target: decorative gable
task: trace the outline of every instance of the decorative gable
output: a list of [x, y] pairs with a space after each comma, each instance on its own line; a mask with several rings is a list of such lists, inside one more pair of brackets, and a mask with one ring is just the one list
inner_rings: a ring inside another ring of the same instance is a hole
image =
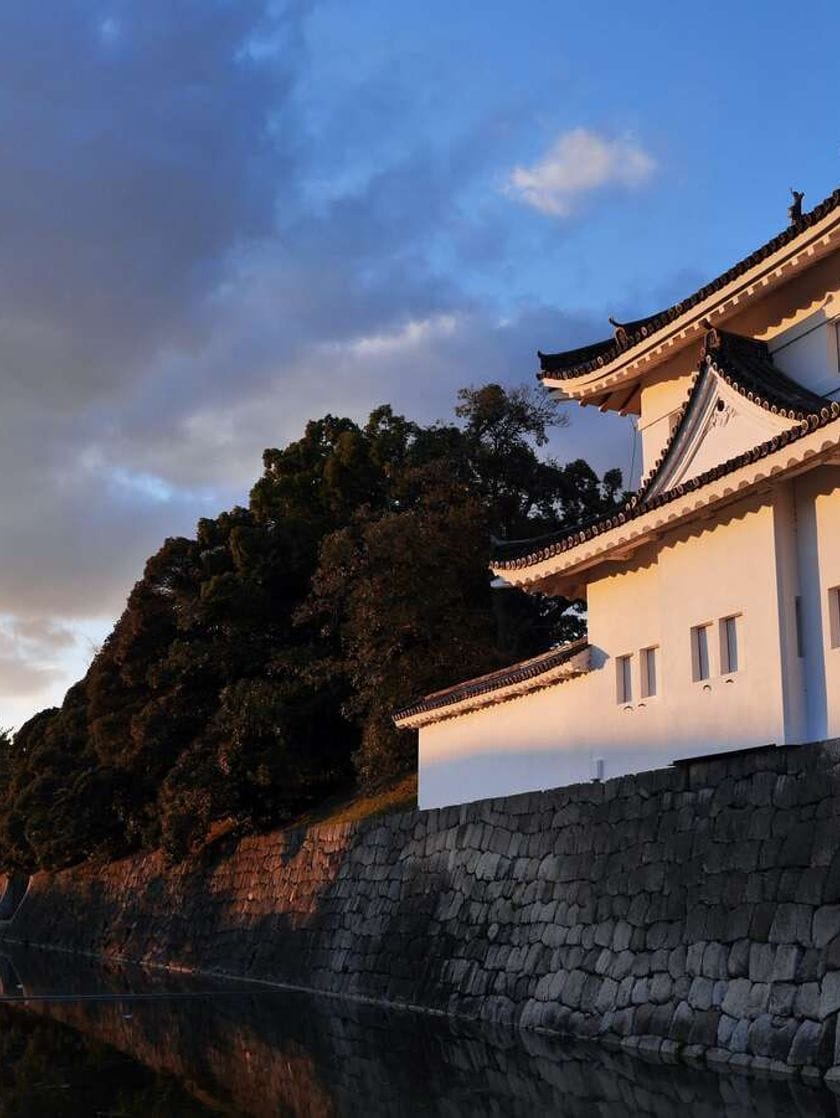
[[[700, 504], [693, 498], [681, 514], [677, 503], [690, 494], [773, 456], [794, 443], [798, 449], [785, 457], [784, 468], [789, 468], [797, 455], [834, 453], [839, 435], [822, 437], [822, 428], [840, 423], [840, 404], [819, 395], [794, 381], [775, 366], [767, 344], [754, 338], [714, 329], [707, 323], [704, 351], [687, 398], [664, 450], [638, 491], [608, 514], [581, 527], [525, 541], [504, 541], [495, 545], [492, 569], [515, 585], [543, 587], [553, 579], [551, 593], [579, 592], [579, 583], [558, 591], [557, 575], [585, 561], [589, 567], [594, 554], [627, 553], [628, 533], [641, 540], [647, 515], [668, 506], [670, 520], [696, 511]], [[752, 482], [742, 477], [738, 485], [742, 490]], [[709, 488], [708, 499], [713, 502], [720, 496]]]
[[650, 498], [688, 481], [797, 425], [798, 420], [780, 416], [750, 400], [724, 381], [713, 368], [706, 368], [696, 383], [691, 398], [692, 405], [676, 431], [665, 459], [649, 478], [645, 490], [645, 499]]
[[643, 503], [686, 483], [800, 425], [804, 419], [821, 413], [828, 406], [825, 400], [792, 380], [775, 367], [766, 344], [754, 339], [710, 328], [706, 336], [703, 355], [690, 392], [673, 433], [662, 455], [640, 489], [638, 501]]

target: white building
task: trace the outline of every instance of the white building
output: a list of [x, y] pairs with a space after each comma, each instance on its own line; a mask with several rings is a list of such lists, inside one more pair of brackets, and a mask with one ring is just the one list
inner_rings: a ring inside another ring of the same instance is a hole
[[613, 338], [572, 352], [541, 356], [543, 385], [564, 399], [637, 415], [643, 450], [643, 479], [639, 492], [610, 516], [573, 533], [502, 545], [493, 562], [495, 573], [516, 586], [587, 600], [587, 639], [425, 698], [394, 716], [399, 727], [419, 727], [419, 803], [425, 808], [641, 771], [693, 756], [766, 744], [791, 744], [840, 736], [840, 403], [840, 189], [808, 214], [793, 209], [790, 227], [681, 303], [641, 321], [616, 326]]

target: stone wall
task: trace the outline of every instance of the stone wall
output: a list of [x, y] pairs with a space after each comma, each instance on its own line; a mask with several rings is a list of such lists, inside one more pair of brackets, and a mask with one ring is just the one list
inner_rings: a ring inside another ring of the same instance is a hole
[[840, 1064], [834, 1045], [840, 998], [840, 743], [749, 752], [611, 781], [430, 811], [393, 815], [377, 821], [252, 837], [170, 870], [157, 855], [34, 877], [17, 914], [0, 933], [10, 940], [191, 969], [211, 971], [604, 1040], [649, 1052], [816, 1076]]

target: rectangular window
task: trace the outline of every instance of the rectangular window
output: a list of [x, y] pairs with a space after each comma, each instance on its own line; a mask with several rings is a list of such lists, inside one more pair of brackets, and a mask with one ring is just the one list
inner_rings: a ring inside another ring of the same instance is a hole
[[720, 638], [721, 674], [727, 674], [737, 672], [739, 668], [739, 661], [737, 627], [737, 617], [733, 616], [720, 620]]
[[710, 675], [708, 634], [710, 626], [706, 624], [693, 627], [691, 631], [692, 677], [694, 681], [700, 681], [708, 679]]
[[645, 698], [655, 696], [657, 692], [657, 647], [651, 647], [641, 650], [640, 657], [641, 681], [641, 696]]
[[840, 648], [840, 587], [833, 587], [828, 592], [829, 598], [828, 602], [829, 610], [829, 624], [830, 646], [833, 648]]
[[632, 694], [631, 655], [616, 657], [616, 673], [617, 703], [632, 703]]

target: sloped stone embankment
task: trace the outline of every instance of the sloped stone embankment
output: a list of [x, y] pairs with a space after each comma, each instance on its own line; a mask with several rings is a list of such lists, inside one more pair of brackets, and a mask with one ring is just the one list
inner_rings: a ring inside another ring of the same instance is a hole
[[840, 743], [751, 752], [611, 781], [354, 824], [258, 836], [171, 869], [156, 855], [33, 877], [19, 909], [0, 934], [16, 941], [171, 966], [211, 971], [607, 1040], [653, 1052], [816, 1076], [840, 1065], [835, 1045], [840, 1004]]

